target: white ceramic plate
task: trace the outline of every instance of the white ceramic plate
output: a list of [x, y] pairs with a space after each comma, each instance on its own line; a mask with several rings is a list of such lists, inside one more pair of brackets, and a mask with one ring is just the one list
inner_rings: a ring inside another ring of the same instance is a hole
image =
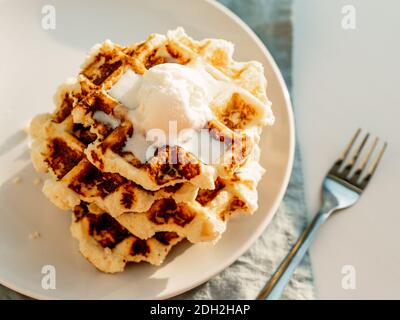
[[[165, 298], [179, 294], [204, 282], [227, 267], [243, 254], [262, 232], [273, 216], [284, 194], [291, 170], [294, 150], [294, 125], [289, 97], [280, 73], [271, 56], [259, 40], [243, 22], [219, 4], [209, 1], [168, 0], [122, 1], [30, 1], [0, 0], [0, 36], [2, 43], [0, 54], [0, 210], [0, 283], [26, 295], [37, 298], [72, 298], [85, 299], [108, 298], [130, 299]], [[37, 175], [30, 164], [27, 140], [22, 130], [33, 115], [52, 110], [52, 96], [57, 86], [69, 76], [76, 74], [87, 50], [94, 44], [109, 38], [116, 42], [124, 44], [140, 41], [153, 32], [163, 33], [177, 26], [183, 26], [189, 35], [199, 39], [206, 37], [224, 38], [236, 44], [235, 58], [239, 60], [257, 60], [263, 63], [269, 83], [268, 94], [273, 103], [277, 121], [274, 126], [265, 130], [262, 140], [262, 164], [268, 170], [259, 186], [259, 209], [254, 216], [240, 218], [230, 222], [228, 230], [217, 244], [181, 245], [175, 248], [162, 267], [157, 268], [146, 264], [131, 264], [123, 274], [109, 275], [100, 273], [78, 253], [77, 243], [69, 234], [70, 215], [57, 209], [47, 201], [33, 181]], [[44, 30], [41, 25], [42, 7], [46, 4], [52, 4], [56, 10], [56, 30]], [[42, 288], [42, 267], [50, 264], [56, 268], [56, 290], [46, 290]], [[29, 233], [40, 232], [41, 238], [29, 241]], [[18, 176], [21, 183], [15, 183]]]

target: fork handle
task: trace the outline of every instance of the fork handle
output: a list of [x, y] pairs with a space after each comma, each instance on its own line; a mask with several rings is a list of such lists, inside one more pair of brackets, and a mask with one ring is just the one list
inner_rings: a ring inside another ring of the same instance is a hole
[[258, 300], [275, 300], [279, 299], [285, 287], [289, 281], [295, 269], [301, 261], [308, 249], [318, 229], [328, 218], [331, 212], [332, 211], [324, 211], [322, 208], [317, 214], [312, 221], [306, 228], [290, 251], [280, 265], [268, 282], [266, 284], [257, 297]]

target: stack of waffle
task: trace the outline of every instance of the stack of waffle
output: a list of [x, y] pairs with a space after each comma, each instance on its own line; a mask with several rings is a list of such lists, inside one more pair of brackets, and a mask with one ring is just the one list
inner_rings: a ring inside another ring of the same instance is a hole
[[[254, 62], [239, 63], [232, 59], [233, 45], [225, 40], [207, 39], [198, 42], [188, 37], [180, 27], [164, 35], [153, 34], [146, 41], [125, 47], [107, 41], [91, 50], [77, 77], [60, 86], [55, 96], [56, 110], [51, 114], [38, 115], [31, 121], [30, 132], [32, 139], [32, 160], [36, 171], [49, 173], [49, 178], [44, 182], [43, 192], [58, 208], [73, 211], [71, 229], [72, 235], [78, 240], [81, 253], [99, 270], [110, 273], [123, 271], [127, 262], [145, 261], [155, 265], [160, 265], [174, 245], [186, 238], [190, 243], [204, 242], [216, 242], [225, 230], [228, 218], [238, 214], [252, 214], [257, 208], [257, 194], [256, 187], [264, 171], [259, 164], [259, 151], [258, 144], [262, 126], [272, 124], [274, 120], [266, 94], [266, 82], [261, 64]], [[212, 137], [227, 146], [224, 153], [214, 163], [205, 163], [183, 147], [175, 145], [165, 145], [156, 149], [150, 158], [142, 161], [124, 148], [128, 139], [135, 134], [135, 125], [128, 119], [125, 106], [108, 93], [128, 69], [141, 76], [154, 65], [170, 62], [187, 65], [200, 60], [206, 65], [206, 69], [215, 79], [229, 83], [232, 89], [219, 94], [209, 105], [214, 117], [205, 124]], [[178, 161], [169, 161], [173, 154]], [[95, 114], [100, 112], [102, 116], [100, 120]]]

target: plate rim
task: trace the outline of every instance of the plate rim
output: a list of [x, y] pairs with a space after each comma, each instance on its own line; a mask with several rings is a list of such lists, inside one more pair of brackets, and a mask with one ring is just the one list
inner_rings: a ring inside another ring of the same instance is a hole
[[[238, 16], [222, 4], [214, 0], [204, 0], [204, 2], [216, 9], [233, 21], [242, 29], [243, 29], [260, 50], [267, 59], [270, 64], [271, 68], [275, 74], [283, 95], [287, 111], [288, 118], [289, 138], [289, 147], [288, 160], [284, 176], [281, 187], [266, 219], [259, 225], [241, 248], [234, 254], [211, 273], [186, 286], [182, 286], [179, 290], [175, 290], [166, 294], [161, 294], [154, 299], [161, 300], [170, 298], [181, 294], [201, 285], [217, 275], [230, 266], [251, 247], [260, 236], [275, 215], [282, 201], [288, 186], [293, 167], [296, 140], [295, 137], [295, 123], [292, 105], [288, 88], [277, 64], [269, 51], [260, 39], [250, 27]], [[31, 298], [43, 300], [54, 300], [58, 298], [25, 289], [7, 281], [0, 277], [0, 284], [14, 291]]]

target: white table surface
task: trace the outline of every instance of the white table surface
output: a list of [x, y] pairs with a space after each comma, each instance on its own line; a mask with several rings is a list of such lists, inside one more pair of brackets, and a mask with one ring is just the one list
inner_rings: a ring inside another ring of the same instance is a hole
[[[390, 299], [400, 299], [400, 96], [400, 1], [353, 0], [345, 1], [296, 0], [294, 7], [294, 80], [293, 96], [299, 141], [301, 143], [308, 205], [312, 214], [317, 211], [320, 201], [320, 187], [323, 176], [347, 141], [359, 126], [384, 138], [388, 143], [388, 149], [375, 176], [361, 200], [357, 205], [332, 217], [317, 236], [311, 250], [311, 255], [315, 277], [317, 294], [320, 299], [361, 299], [365, 298]], [[356, 10], [356, 30], [345, 30], [341, 28], [342, 8], [346, 4], [352, 4]], [[356, 272], [356, 288], [348, 291], [342, 288], [342, 269], [344, 265], [352, 265]]]

